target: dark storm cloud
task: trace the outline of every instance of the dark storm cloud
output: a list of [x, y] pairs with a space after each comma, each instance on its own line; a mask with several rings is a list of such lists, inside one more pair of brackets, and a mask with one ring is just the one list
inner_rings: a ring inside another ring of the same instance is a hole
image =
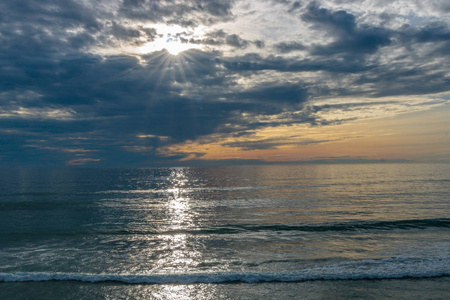
[[[31, 89], [35, 87], [42, 89], [41, 84], [45, 86], [56, 84], [54, 75], [61, 71], [58, 67], [60, 59], [66, 55], [77, 54], [80, 49], [95, 43], [94, 33], [102, 27], [93, 13], [74, 1], [47, 1], [8, 1], [0, 3], [0, 87], [2, 91], [18, 89]], [[69, 30], [74, 31], [68, 35]]]
[[334, 42], [324, 45], [318, 45], [312, 48], [312, 54], [319, 55], [330, 55], [342, 53], [349, 55], [357, 55], [370, 54], [375, 52], [381, 47], [391, 44], [390, 36], [390, 32], [384, 29], [368, 25], [357, 25], [354, 15], [343, 10], [333, 11], [324, 8], [320, 8], [316, 2], [313, 2], [307, 6], [306, 12], [301, 15], [303, 21], [313, 24], [317, 30], [325, 31], [335, 38]]
[[275, 45], [276, 48], [279, 52], [284, 53], [289, 53], [289, 52], [305, 50], [306, 48], [306, 46], [301, 43], [297, 42], [283, 42]]
[[231, 46], [237, 48], [245, 49], [252, 44], [259, 48], [264, 48], [265, 44], [264, 41], [258, 40], [251, 41], [242, 38], [236, 34], [228, 34], [222, 30], [216, 30], [205, 34], [204, 38], [200, 39], [190, 38], [192, 39], [183, 38], [182, 36], [181, 41], [187, 43], [205, 45], [215, 46], [226, 45]]
[[257, 54], [248, 54], [244, 56], [237, 56], [223, 60], [223, 65], [231, 71], [240, 72], [269, 70], [273, 70], [281, 72], [300, 72], [325, 71], [335, 73], [356, 73], [368, 70], [375, 67], [375, 66], [362, 63], [362, 62], [350, 57], [341, 59], [329, 58], [304, 59], [288, 58], [281, 56], [272, 56], [262, 57]]
[[418, 28], [413, 28], [408, 25], [403, 26], [397, 35], [400, 42], [410, 51], [415, 51], [414, 45], [426, 44], [431, 45], [435, 45], [434, 50], [430, 51], [430, 56], [435, 57], [444, 56], [448, 56], [450, 53], [450, 27], [448, 24], [441, 22], [433, 22], [422, 27]]
[[[344, 86], [335, 87], [327, 86], [329, 80], [336, 80], [323, 78], [321, 82], [315, 82], [314, 86], [306, 85], [313, 96], [333, 95], [337, 96], [364, 95], [377, 97], [399, 95], [418, 95], [448, 91], [450, 88], [448, 84], [449, 80], [447, 71], [439, 63], [439, 57], [446, 54], [437, 53], [435, 64], [421, 64], [419, 59], [417, 64], [410, 63], [383, 65], [369, 64], [364, 60], [358, 60], [352, 57], [341, 59], [328, 58], [322, 59], [306, 59], [284, 58], [280, 56], [272, 57], [247, 56], [230, 58], [223, 61], [223, 65], [232, 72], [249, 73], [268, 70], [291, 73], [324, 71], [329, 73], [346, 74], [354, 74], [351, 80]], [[334, 86], [334, 82], [329, 83]]]
[[136, 20], [151, 22], [162, 22], [168, 24], [177, 24], [185, 26], [194, 26], [200, 24], [209, 25], [218, 22], [229, 20], [233, 17], [231, 10], [235, 1], [223, 0], [184, 0], [168, 1], [146, 0], [123, 0], [119, 11], [124, 17]]
[[124, 41], [130, 41], [140, 37], [142, 33], [138, 30], [132, 28], [128, 28], [122, 25], [115, 22], [112, 22], [111, 31], [112, 35], [117, 39]]
[[[437, 71], [432, 67], [427, 68], [417, 68], [417, 70], [408, 70], [404, 71], [398, 70], [391, 70], [387, 68], [376, 74], [370, 79], [362, 77], [354, 83], [359, 84], [370, 84], [373, 86], [372, 95], [376, 97], [407, 95], [421, 95], [438, 93], [448, 91], [450, 91], [448, 73], [444, 71]], [[400, 77], [395, 75], [403, 75]]]
[[0, 29], [1, 59], [26, 59], [32, 56], [36, 60], [52, 60], [56, 54], [62, 54], [79, 50], [94, 43], [95, 39], [93, 35], [102, 28], [102, 24], [98, 20], [93, 12], [74, 1], [69, 0], [64, 2], [47, 0], [39, 1], [17, 1], [4, 1], [0, 3]]
[[241, 92], [236, 94], [236, 98], [244, 100], [249, 100], [258, 103], [258, 107], [260, 105], [269, 104], [274, 106], [281, 111], [287, 109], [291, 109], [297, 105], [305, 102], [308, 98], [307, 90], [299, 84], [296, 85], [292, 84], [284, 84], [286, 85], [275, 84], [272, 86], [268, 86], [268, 83], [261, 86], [257, 86], [251, 90]]
[[411, 41], [421, 43], [450, 41], [450, 30], [449, 26], [445, 23], [441, 22], [433, 22], [424, 26], [420, 28], [412, 28], [406, 25], [402, 27], [401, 38], [402, 42], [406, 43], [410, 43]]
[[237, 35], [236, 34], [232, 34], [232, 35], [227, 36], [226, 40], [226, 44], [239, 48], [246, 48], [248, 45], [248, 41], [245, 40], [241, 38]]
[[235, 147], [240, 148], [245, 151], [258, 150], [262, 150], [275, 149], [281, 146], [290, 145], [305, 145], [318, 144], [341, 140], [341, 139], [329, 140], [331, 139], [323, 140], [308, 140], [308, 139], [301, 141], [292, 142], [292, 138], [284, 139], [278, 139], [274, 138], [272, 139], [265, 139], [254, 141], [237, 142], [223, 143], [222, 145], [230, 147]]
[[[307, 91], [300, 86], [294, 85], [289, 85], [279, 86], [275, 85], [271, 87], [263, 87], [237, 93], [222, 92], [222, 96], [227, 97], [228, 101], [215, 101], [214, 96], [210, 96], [211, 98], [200, 101], [195, 99], [183, 98], [173, 98], [168, 101], [162, 101], [152, 106], [151, 113], [148, 117], [151, 123], [147, 127], [152, 129], [153, 134], [169, 136], [178, 141], [194, 139], [200, 136], [212, 133], [235, 133], [238, 126], [239, 131], [243, 131], [269, 125], [269, 122], [260, 123], [258, 122], [253, 122], [241, 117], [242, 112], [252, 115], [260, 115], [269, 116], [300, 107], [307, 99]], [[231, 131], [222, 125], [232, 122], [235, 126]], [[135, 129], [138, 126], [130, 126]]]
[[0, 15], [2, 24], [6, 23], [13, 26], [31, 24], [39, 24], [43, 26], [48, 26], [54, 29], [58, 29], [81, 26], [92, 31], [102, 28], [94, 13], [78, 2], [71, 0], [64, 1], [52, 0], [18, 0], [16, 1], [3, 1], [0, 4], [1, 11]]

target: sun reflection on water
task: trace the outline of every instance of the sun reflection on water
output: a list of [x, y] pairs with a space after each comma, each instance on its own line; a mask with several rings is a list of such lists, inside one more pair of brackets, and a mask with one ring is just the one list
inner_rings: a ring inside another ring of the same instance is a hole
[[168, 195], [167, 210], [167, 218], [169, 230], [180, 230], [187, 229], [193, 226], [193, 218], [190, 205], [190, 198], [186, 196], [187, 192], [186, 188], [185, 188], [189, 180], [185, 170], [183, 169], [174, 169], [171, 173], [169, 178], [170, 186], [166, 191]]
[[172, 171], [168, 179], [169, 185], [165, 191], [167, 195], [166, 211], [166, 221], [163, 230], [165, 234], [160, 236], [161, 243], [157, 250], [161, 253], [156, 263], [157, 269], [167, 271], [173, 273], [188, 272], [201, 262], [202, 253], [196, 249], [195, 245], [190, 240], [190, 234], [187, 232], [194, 227], [194, 216], [191, 206], [191, 200], [187, 193], [187, 186], [189, 182], [189, 177], [185, 169], [177, 168]]
[[187, 285], [181, 284], [167, 284], [158, 286], [158, 290], [151, 293], [152, 298], [161, 299], [171, 299], [175, 300], [184, 299], [217, 299], [217, 292], [215, 287], [210, 285], [204, 284]]

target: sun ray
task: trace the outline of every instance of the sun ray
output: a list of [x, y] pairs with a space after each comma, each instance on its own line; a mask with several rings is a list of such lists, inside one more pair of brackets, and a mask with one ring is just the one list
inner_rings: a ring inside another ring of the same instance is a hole
[[203, 63], [199, 61], [189, 53], [187, 52], [183, 52], [183, 55], [194, 63], [202, 69], [209, 72], [210, 70], [210, 68], [208, 67]]
[[178, 63], [178, 67], [182, 81], [185, 82], [187, 81], [187, 78], [185, 74], [184, 67], [184, 61], [185, 63], [184, 56], [182, 55], [176, 57]]
[[161, 85], [162, 82], [165, 77], [165, 76], [167, 72], [167, 68], [170, 63], [171, 58], [169, 57], [171, 56], [167, 55], [163, 57], [162, 66], [161, 70], [160, 75], [157, 82], [156, 83], [155, 88], [156, 88]]

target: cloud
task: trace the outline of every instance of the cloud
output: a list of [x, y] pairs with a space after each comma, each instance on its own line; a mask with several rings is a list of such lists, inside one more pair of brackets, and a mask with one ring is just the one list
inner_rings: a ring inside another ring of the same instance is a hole
[[18, 106], [20, 107], [14, 107], [7, 109], [0, 108], [0, 118], [13, 118], [20, 119], [20, 118], [29, 120], [32, 119], [48, 119], [63, 120], [74, 119], [74, 112], [66, 109], [50, 108], [52, 107], [44, 108], [28, 108]]
[[333, 141], [341, 140], [343, 139], [337, 139], [317, 140], [307, 139], [292, 141], [296, 139], [288, 138], [290, 139], [262, 139], [255, 141], [246, 141], [232, 142], [221, 144], [224, 146], [235, 148], [240, 148], [245, 151], [257, 150], [261, 150], [276, 149], [281, 146], [305, 145], [318, 144], [325, 143]]
[[389, 45], [391, 42], [390, 38], [391, 34], [388, 30], [365, 24], [358, 26], [354, 15], [344, 10], [334, 11], [324, 8], [320, 8], [316, 2], [312, 2], [307, 7], [306, 11], [300, 17], [306, 22], [314, 24], [318, 30], [325, 31], [329, 35], [334, 37], [334, 41], [325, 45], [318, 45], [313, 47], [311, 53], [315, 55], [330, 55], [344, 53], [347, 55], [358, 55], [371, 54], [375, 52], [381, 47]]
[[[404, 99], [384, 100], [388, 97], [427, 95], [449, 92], [449, 67], [450, 32], [448, 18], [437, 19], [449, 6], [444, 2], [434, 2], [426, 12], [420, 12], [411, 4], [411, 16], [397, 15], [390, 6], [384, 12], [377, 3], [368, 1], [361, 7], [349, 1], [301, 2], [297, 1], [247, 2], [217, 0], [159, 1], [147, 0], [95, 1], [18, 0], [0, 2], [0, 130], [2, 163], [33, 164], [37, 163], [103, 165], [112, 163], [138, 165], [142, 162], [168, 161], [186, 158], [184, 152], [161, 155], [160, 148], [208, 138], [220, 144], [229, 138], [240, 139], [226, 145], [246, 149], [272, 149], [291, 143], [288, 138], [255, 140], [255, 132], [268, 128], [305, 124], [311, 126], [336, 124], [370, 116], [366, 110], [391, 108], [394, 102], [402, 102], [402, 107], [394, 111], [401, 113], [412, 109]], [[175, 57], [164, 50], [144, 51], [145, 47], [165, 35], [162, 24], [167, 27], [179, 25], [173, 35], [183, 42], [201, 48], [188, 50]], [[351, 104], [337, 101], [344, 97], [356, 97], [363, 100]], [[422, 102], [409, 102], [424, 109], [430, 106], [425, 98]], [[194, 159], [200, 159], [206, 151], [196, 151]], [[276, 14], [272, 16], [264, 12], [272, 8]], [[90, 157], [86, 151], [94, 151], [96, 156]], [[334, 117], [338, 110], [343, 116]], [[401, 5], [394, 1], [392, 8]]]
[[410, 43], [411, 41], [420, 43], [439, 42], [446, 41], [446, 42], [450, 41], [450, 29], [447, 23], [441, 22], [432, 22], [420, 28], [413, 28], [410, 26], [406, 25], [402, 28], [400, 33], [402, 42], [406, 43]]
[[299, 1], [293, 1], [290, 5], [289, 9], [288, 10], [289, 13], [291, 13], [299, 9], [302, 5], [303, 4]]
[[272, 55], [265, 57], [263, 57], [258, 54], [249, 54], [242, 56], [237, 56], [230, 58], [223, 59], [223, 65], [228, 69], [237, 72], [246, 72], [251, 71], [253, 72], [265, 70], [272, 70], [282, 72], [305, 72], [324, 71], [336, 73], [359, 73], [375, 67], [375, 66], [362, 62], [351, 57], [337, 58], [330, 57], [322, 58], [310, 58], [302, 59]]
[[299, 42], [282, 42], [275, 45], [276, 49], [281, 53], [287, 53], [295, 51], [299, 51], [306, 50], [306, 46]]
[[186, 26], [195, 26], [200, 24], [209, 25], [230, 20], [234, 17], [231, 11], [235, 1], [219, 0], [185, 0], [165, 1], [143, 0], [123, 0], [120, 6], [119, 13], [124, 17], [135, 20], [150, 22], [157, 22], [169, 24], [176, 24]]
[[101, 160], [102, 159], [86, 158], [81, 158], [77, 159], [73, 159], [69, 161], [67, 161], [67, 165], [75, 166], [84, 165], [89, 162], [97, 162]]
[[256, 40], [252, 41], [241, 38], [238, 34], [227, 34], [224, 30], [215, 30], [205, 34], [202, 39], [197, 39], [193, 38], [189, 39], [185, 38], [181, 38], [182, 42], [201, 45], [218, 46], [226, 45], [231, 47], [244, 49], [251, 45], [253, 45], [260, 49], [265, 47], [264, 41], [260, 40]]
[[233, 34], [226, 37], [226, 44], [239, 48], [246, 48], [248, 45], [248, 41], [245, 40], [241, 38], [237, 35], [235, 34]]
[[[243, 102], [243, 107], [246, 107], [245, 104], [247, 100], [251, 103], [257, 103], [258, 107], [252, 109], [256, 110], [260, 109], [264, 110], [265, 105], [273, 105], [277, 111], [283, 111], [287, 109], [291, 109], [307, 101], [308, 97], [307, 90], [300, 85], [302, 84], [281, 84], [273, 83], [272, 85], [265, 83], [264, 85], [253, 87], [252, 89], [240, 92], [234, 95], [238, 99]], [[262, 112], [268, 113], [266, 110]]]

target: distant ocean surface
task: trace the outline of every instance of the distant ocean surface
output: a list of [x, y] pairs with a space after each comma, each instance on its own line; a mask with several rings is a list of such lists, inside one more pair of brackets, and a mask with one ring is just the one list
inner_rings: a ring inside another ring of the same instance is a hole
[[303, 165], [159, 168], [137, 169], [19, 169], [0, 170], [0, 299], [450, 299], [450, 164], [307, 164]]

